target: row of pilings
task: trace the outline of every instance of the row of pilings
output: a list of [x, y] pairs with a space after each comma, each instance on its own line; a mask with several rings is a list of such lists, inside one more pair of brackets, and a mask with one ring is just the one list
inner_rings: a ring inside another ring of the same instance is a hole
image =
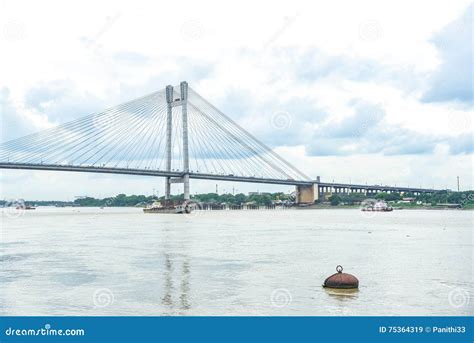
[[257, 205], [251, 204], [253, 205], [247, 204], [238, 205], [222, 204], [199, 203], [195, 205], [195, 209], [200, 210], [281, 210], [288, 209], [291, 207], [287, 206], [265, 205]]

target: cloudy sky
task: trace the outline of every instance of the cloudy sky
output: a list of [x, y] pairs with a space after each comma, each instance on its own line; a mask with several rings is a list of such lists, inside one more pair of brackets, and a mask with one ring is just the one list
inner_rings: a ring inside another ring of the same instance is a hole
[[[183, 1], [179, 2], [135, 1], [0, 1], [0, 106], [2, 126], [2, 142], [89, 114], [185, 80], [199, 93], [309, 176], [329, 181], [391, 184], [456, 189], [456, 176], [460, 176], [462, 189], [473, 188], [473, 90], [472, 86], [473, 6], [469, 1], [241, 1]], [[150, 194], [154, 191], [163, 194], [163, 180], [153, 178], [2, 170], [0, 198], [71, 199], [76, 195], [109, 196], [120, 192]], [[283, 187], [220, 183], [220, 191], [289, 190]], [[214, 191], [216, 182], [192, 181], [192, 192]]]

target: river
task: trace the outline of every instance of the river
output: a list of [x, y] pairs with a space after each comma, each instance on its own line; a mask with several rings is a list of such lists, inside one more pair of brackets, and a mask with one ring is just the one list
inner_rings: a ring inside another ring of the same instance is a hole
[[[40, 208], [25, 212], [3, 209], [1, 219], [1, 243], [0, 298], [2, 315], [313, 315], [472, 315], [474, 306], [473, 261], [473, 211], [445, 210], [401, 210], [388, 213], [364, 213], [356, 209], [227, 211], [197, 211], [189, 215], [161, 214], [145, 214], [137, 208]], [[354, 292], [336, 292], [321, 287], [325, 278], [334, 273], [338, 263], [360, 280], [359, 290]]]

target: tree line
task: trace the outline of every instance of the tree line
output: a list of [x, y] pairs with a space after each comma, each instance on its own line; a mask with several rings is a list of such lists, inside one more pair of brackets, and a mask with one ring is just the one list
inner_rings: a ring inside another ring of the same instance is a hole
[[[270, 205], [277, 201], [291, 201], [291, 196], [281, 192], [276, 193], [263, 193], [246, 195], [242, 193], [234, 194], [224, 194], [208, 193], [192, 195], [192, 201], [214, 204], [224, 204], [239, 205], [251, 202], [260, 205]], [[102, 199], [98, 199], [91, 197], [86, 197], [75, 200], [73, 204], [77, 206], [100, 207], [114, 207], [137, 206], [149, 204], [155, 201], [163, 201], [164, 197], [149, 196], [141, 195], [130, 195], [120, 194], [116, 196]], [[172, 195], [170, 200], [180, 201], [184, 200], [184, 196], [182, 193], [178, 195]]]
[[[474, 191], [455, 192], [444, 190], [429, 194], [427, 193], [416, 195], [412, 193], [406, 193], [402, 194], [394, 192], [389, 193], [385, 192], [380, 192], [375, 195], [375, 199], [387, 201], [399, 201], [405, 198], [413, 198], [415, 202], [421, 202], [425, 204], [435, 205], [438, 204], [458, 204], [464, 207], [471, 207], [474, 203]], [[344, 194], [338, 193], [330, 196], [328, 199], [331, 204], [335, 206], [342, 203], [351, 205], [365, 201], [368, 197], [362, 193], [354, 193]]]
[[[64, 201], [44, 201], [0, 200], [0, 206], [15, 206], [16, 203], [23, 202], [27, 205], [36, 206], [76, 206], [99, 207], [117, 207], [142, 206], [157, 201], [164, 200], [164, 197], [137, 195], [132, 195], [120, 194], [114, 197], [110, 197], [99, 199], [92, 197], [86, 197], [77, 199], [72, 202]], [[222, 194], [210, 193], [196, 194], [192, 195], [192, 200], [198, 202], [213, 204], [218, 204], [241, 205], [247, 203], [253, 203], [259, 205], [271, 205], [277, 202], [293, 203], [294, 199], [292, 195], [281, 192], [275, 193], [254, 193], [247, 195], [241, 193], [235, 194]], [[374, 198], [386, 201], [398, 201], [404, 198], [412, 198], [423, 203], [434, 205], [442, 203], [445, 204], [459, 204], [464, 207], [474, 207], [474, 191], [454, 192], [445, 190], [429, 194], [425, 194], [415, 195], [411, 193], [406, 193], [402, 194], [393, 192], [392, 193], [380, 192]], [[337, 193], [328, 198], [330, 204], [336, 206], [343, 203], [349, 205], [357, 204], [369, 198], [362, 193], [351, 193], [347, 194]], [[185, 199], [182, 193], [178, 195], [172, 195], [171, 199], [177, 201]]]

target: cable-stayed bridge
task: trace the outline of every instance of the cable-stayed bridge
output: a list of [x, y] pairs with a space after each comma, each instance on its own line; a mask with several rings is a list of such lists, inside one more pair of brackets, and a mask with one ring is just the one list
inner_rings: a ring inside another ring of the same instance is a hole
[[39, 132], [3, 143], [0, 147], [0, 168], [14, 169], [68, 171], [157, 176], [165, 177], [165, 197], [169, 199], [172, 183], [184, 183], [184, 199], [190, 198], [189, 179], [199, 179], [289, 185], [296, 185], [297, 203], [313, 202], [320, 194], [329, 190], [337, 192], [363, 191], [368, 192], [375, 191], [434, 192], [430, 189], [321, 183], [318, 179], [312, 180], [228, 117], [188, 86], [185, 81], [176, 87], [170, 85], [162, 90], [100, 112]]

